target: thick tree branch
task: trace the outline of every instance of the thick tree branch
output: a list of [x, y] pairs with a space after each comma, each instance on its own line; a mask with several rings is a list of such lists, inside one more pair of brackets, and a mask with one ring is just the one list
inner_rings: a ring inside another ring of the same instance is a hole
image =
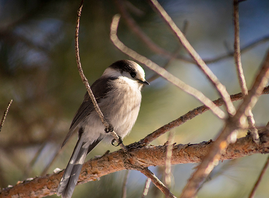
[[[129, 169], [135, 169], [139, 166], [144, 167], [164, 165], [166, 155], [167, 145], [162, 146], [153, 146], [129, 149], [130, 157], [126, 161], [126, 153], [121, 150], [92, 159], [86, 162], [83, 166], [79, 179], [79, 184], [85, 183], [90, 181], [94, 181], [105, 175], [122, 170]], [[13, 196], [18, 196], [22, 198], [41, 197], [55, 194], [61, 177], [63, 173], [63, 170], [60, 172], [19, 182], [15, 186], [2, 189], [0, 192], [0, 197], [5, 198]], [[238, 139], [236, 143], [230, 144], [226, 150], [220, 156], [219, 160], [221, 161], [229, 159], [234, 159], [259, 153], [269, 153], [269, 131], [265, 129], [260, 132], [260, 145], [258, 145], [252, 141], [252, 137], [248, 136]], [[171, 160], [171, 164], [199, 163], [212, 148], [213, 141], [209, 141], [207, 142], [202, 142], [198, 144], [190, 144], [182, 145], [184, 144], [173, 145], [173, 151]]]

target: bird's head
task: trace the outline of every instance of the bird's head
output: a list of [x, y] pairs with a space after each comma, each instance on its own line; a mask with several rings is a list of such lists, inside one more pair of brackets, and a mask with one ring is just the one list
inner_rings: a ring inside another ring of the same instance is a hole
[[116, 78], [123, 76], [135, 81], [142, 85], [149, 85], [149, 81], [148, 83], [145, 79], [145, 73], [143, 69], [140, 65], [133, 61], [129, 60], [121, 60], [116, 62], [111, 65], [104, 71], [103, 76], [115, 77]]

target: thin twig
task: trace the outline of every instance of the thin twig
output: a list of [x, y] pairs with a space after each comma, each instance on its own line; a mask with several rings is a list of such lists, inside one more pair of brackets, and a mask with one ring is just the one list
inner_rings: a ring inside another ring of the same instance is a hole
[[30, 172], [30, 171], [33, 167], [41, 153], [47, 144], [47, 142], [44, 142], [38, 150], [33, 158], [27, 166], [25, 167], [23, 175], [27, 178]]
[[250, 90], [248, 95], [246, 96], [241, 104], [238, 108], [236, 115], [234, 116], [237, 120], [238, 117], [241, 117], [241, 114], [244, 114], [246, 110], [248, 110], [249, 107], [251, 110], [256, 103], [258, 99], [258, 98], [262, 93], [266, 84], [267, 84], [269, 75], [269, 48], [262, 63], [262, 66]]
[[225, 103], [224, 103], [226, 110], [230, 116], [235, 114], [235, 108], [231, 100], [230, 101], [230, 96], [226, 89], [224, 85], [221, 84], [217, 78], [205, 63], [191, 45], [184, 35], [177, 26], [171, 18], [163, 8], [158, 2], [157, 0], [151, 0], [151, 2], [154, 7], [169, 26], [170, 28], [175, 34], [181, 43], [193, 59], [195, 60], [196, 64], [202, 71], [213, 85], [223, 99]]
[[112, 20], [110, 37], [114, 45], [120, 50], [135, 60], [145, 65], [173, 84], [181, 89], [187, 93], [193, 96], [201, 102], [210, 108], [213, 113], [220, 119], [224, 119], [225, 115], [226, 114], [209, 99], [202, 93], [194, 88], [188, 85], [155, 63], [144, 56], [141, 55], [126, 46], [118, 39], [117, 34], [117, 30], [120, 18], [120, 16], [119, 15], [115, 15]]
[[[233, 4], [234, 8], [234, 13], [233, 11], [234, 19], [234, 57], [237, 73], [238, 78], [241, 89], [244, 96], [248, 95], [248, 91], [244, 74], [241, 59], [240, 45], [240, 41], [239, 14], [239, 4], [238, 0], [234, 0]], [[255, 122], [253, 114], [251, 110], [247, 110], [247, 119], [250, 127], [249, 127], [254, 141], [257, 143], [259, 143], [259, 138], [258, 131], [255, 125]]]
[[248, 94], [248, 90], [246, 84], [246, 82], [244, 74], [241, 60], [240, 45], [240, 41], [239, 22], [239, 15], [238, 0], [234, 0], [234, 4], [233, 2], [234, 8], [234, 13], [233, 11], [234, 17], [234, 58], [237, 71], [237, 74], [239, 82], [242, 92], [244, 96]]
[[262, 179], [262, 178], [264, 175], [268, 167], [269, 163], [269, 157], [268, 155], [266, 162], [263, 167], [259, 176], [255, 184], [252, 189], [250, 194], [248, 198], [253, 198], [256, 191]]
[[142, 168], [144, 169], [138, 170], [142, 173], [147, 177], [150, 178], [153, 183], [157, 188], [163, 192], [166, 197], [171, 198], [176, 198], [169, 190], [155, 175], [147, 168]]
[[81, 64], [79, 50], [79, 31], [81, 14], [83, 6], [83, 0], [82, 1], [77, 13], [77, 22], [75, 34], [75, 45], [76, 59], [78, 71], [82, 80], [82, 81], [84, 84], [90, 97], [95, 109], [103, 124], [105, 126], [105, 130], [106, 132], [110, 132], [114, 137], [114, 138], [120, 145], [123, 150], [127, 150], [126, 149], [122, 142], [121, 142], [119, 137], [114, 130], [112, 125], [110, 124], [108, 120], [106, 120], [102, 112], [99, 107], [97, 102], [92, 91], [88, 81], [85, 75], [84, 74]]
[[[175, 57], [168, 51], [162, 48], [155, 43], [146, 35], [129, 14], [126, 10], [124, 4], [121, 0], [120, 1], [116, 0], [116, 5], [118, 8], [123, 18], [125, 19], [126, 23], [133, 32], [145, 43], [147, 47], [153, 51], [155, 53], [160, 54], [170, 59], [174, 58], [188, 63], [195, 63], [195, 61], [194, 60], [187, 57], [181, 56], [183, 55], [178, 55]], [[262, 43], [263, 43], [269, 40], [269, 36], [265, 36], [265, 37], [260, 38], [248, 44], [241, 48], [241, 53], [246, 52], [251, 49]], [[227, 53], [211, 59], [204, 59], [205, 64], [211, 64], [217, 62], [226, 58], [232, 57], [234, 55], [234, 51], [230, 51]]]
[[[209, 108], [204, 105], [203, 105], [192, 110], [180, 117], [161, 127], [148, 135], [144, 138], [139, 141], [138, 144], [141, 146], [145, 146], [160, 136], [169, 131], [175, 127], [177, 127], [181, 125], [187, 121], [192, 119], [197, 116], [209, 110]], [[236, 101], [241, 100], [243, 99], [243, 95], [242, 93], [238, 93], [230, 96], [232, 101]], [[212, 101], [218, 106], [222, 106], [224, 103], [222, 99], [220, 97], [219, 99]], [[269, 94], [269, 86], [268, 86], [264, 88], [263, 93], [264, 94]]]
[[158, 54], [164, 55], [164, 56], [168, 58], [172, 58], [172, 54], [171, 54], [153, 42], [150, 37], [147, 36], [137, 24], [135, 21], [129, 14], [126, 10], [125, 6], [125, 2], [121, 0], [114, 0], [114, 1], [120, 12], [123, 18], [125, 19], [126, 23], [131, 30], [144, 42], [149, 49]]
[[44, 177], [45, 173], [46, 175], [49, 169], [53, 163], [57, 158], [59, 155], [61, 151], [61, 146], [58, 146], [57, 149], [54, 154], [52, 159], [51, 160], [46, 166], [43, 170], [41, 174], [42, 177], [43, 175]]
[[234, 165], [239, 161], [236, 159], [232, 159], [234, 160], [229, 160], [229, 161], [221, 165], [221, 168], [220, 166], [219, 170], [214, 171], [214, 170], [211, 172], [205, 180], [199, 187], [198, 192], [204, 185], [205, 184], [210, 181], [215, 180], [218, 178], [216, 177], [223, 176], [227, 170], [232, 169], [230, 168], [235, 166]]
[[[49, 141], [54, 138], [54, 132], [53, 128], [55, 127], [55, 124], [54, 124], [50, 126], [48, 130], [49, 132], [48, 136], [46, 138], [43, 143], [42, 143], [40, 147], [31, 161], [26, 167], [24, 172], [24, 176], [25, 174], [28, 178], [27, 174], [28, 175], [30, 171], [30, 168], [32, 168], [38, 159], [41, 153], [42, 152]], [[49, 163], [49, 167], [48, 164], [45, 169], [42, 171], [41, 175], [45, 175], [47, 173], [45, 172], [44, 174], [44, 170], [47, 171], [50, 166], [54, 160], [54, 159]], [[61, 150], [61, 148], [59, 145], [58, 150]]]
[[2, 129], [2, 128], [8, 113], [10, 107], [13, 101], [13, 99], [11, 99], [10, 102], [9, 102], [7, 107], [6, 110], [5, 110], [0, 123], [0, 133]]
[[147, 178], [144, 186], [143, 192], [141, 198], [143, 198], [147, 196], [149, 189], [151, 181], [151, 179], [149, 178]]
[[123, 183], [122, 192], [122, 198], [126, 198], [127, 196], [127, 182], [129, 174], [129, 170], [126, 170], [126, 171]]
[[[257, 39], [253, 41], [241, 48], [241, 54], [246, 52], [255, 47], [265, 42], [269, 41], [269, 35], [262, 37]], [[234, 56], [234, 51], [232, 51], [226, 54], [222, 55], [221, 55], [217, 57], [210, 59], [204, 59], [205, 63], [210, 64], [220, 61], [226, 58], [228, 58]]]
[[[176, 50], [173, 52], [172, 57], [171, 56], [165, 64], [164, 64], [163, 68], [165, 69], [169, 68], [168, 67], [175, 58], [176, 60], [176, 57], [181, 49], [181, 46], [178, 46]], [[160, 77], [156, 72], [153, 76], [148, 79], [148, 82], [152, 82], [153, 81], [159, 77]], [[188, 21], [185, 21], [183, 27], [183, 31], [182, 31], [185, 35], [188, 27]]]
[[84, 74], [81, 64], [79, 52], [79, 40], [78, 42], [79, 36], [79, 31], [81, 14], [83, 6], [83, 0], [82, 0], [81, 4], [77, 13], [77, 23], [75, 37], [75, 45], [76, 57], [77, 67], [81, 78], [85, 86], [92, 101], [95, 109], [99, 116], [102, 122], [106, 128], [109, 127], [109, 123], [105, 120], [104, 116], [100, 109], [94, 96], [90, 86], [86, 77]]
[[[154, 52], [158, 54], [164, 55], [165, 57], [169, 58], [169, 59], [165, 65], [164, 64], [163, 68], [167, 68], [174, 59], [176, 59], [181, 48], [182, 47], [178, 47], [175, 51], [175, 52], [171, 54], [170, 52], [166, 51], [153, 42], [150, 37], [147, 36], [138, 25], [135, 21], [129, 14], [126, 10], [125, 6], [124, 4], [126, 3], [121, 0], [114, 0], [114, 1], [120, 12], [123, 18], [125, 19], [126, 23], [131, 30], [144, 42], [146, 46]], [[157, 74], [155, 74], [146, 81], [151, 82], [158, 78], [160, 76]], [[183, 32], [185, 35], [188, 26], [188, 22], [186, 21], [185, 20], [183, 27]]]
[[165, 168], [165, 184], [169, 190], [171, 187], [171, 163], [172, 153], [173, 145], [174, 135], [174, 131], [170, 131], [168, 136], [167, 147], [166, 153]]
[[185, 198], [193, 197], [197, 194], [199, 187], [210, 173], [219, 160], [222, 152], [226, 149], [230, 142], [234, 141], [234, 137], [240, 128], [245, 117], [245, 113], [248, 108], [251, 110], [256, 103], [264, 87], [268, 81], [269, 75], [269, 49], [260, 69], [249, 93], [244, 99], [238, 108], [235, 115], [229, 119], [227, 119], [227, 123], [224, 127], [223, 131], [220, 134], [203, 160], [198, 166], [196, 170], [192, 175], [189, 180], [187, 184], [184, 188], [180, 197]]
[[[269, 41], [269, 35], [266, 35], [266, 36], [259, 38], [247, 44], [241, 48], [241, 54], [242, 54], [248, 51], [261, 44]], [[210, 64], [215, 63], [222, 60], [227, 58], [235, 56], [234, 55], [234, 51], [232, 51], [225, 54], [217, 56], [213, 58], [203, 59], [206, 64]], [[181, 60], [188, 63], [195, 63], [192, 59], [182, 56], [178, 56], [177, 59]]]

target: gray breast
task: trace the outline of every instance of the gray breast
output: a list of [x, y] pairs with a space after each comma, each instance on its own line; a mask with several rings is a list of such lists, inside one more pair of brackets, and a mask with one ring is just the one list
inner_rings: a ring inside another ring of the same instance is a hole
[[111, 81], [113, 89], [109, 91], [107, 96], [99, 105], [105, 116], [113, 126], [115, 131], [118, 135], [122, 137], [122, 138], [128, 134], [132, 128], [137, 118], [140, 107], [141, 99], [141, 92], [137, 87], [131, 86], [128, 83], [121, 79], [118, 79]]

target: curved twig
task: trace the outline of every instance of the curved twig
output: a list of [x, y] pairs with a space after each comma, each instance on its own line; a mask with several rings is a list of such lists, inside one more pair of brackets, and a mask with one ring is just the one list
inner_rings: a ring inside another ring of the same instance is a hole
[[209, 99], [201, 92], [190, 86], [185, 83], [155, 63], [144, 56], [141, 55], [126, 46], [118, 39], [117, 34], [117, 30], [120, 18], [120, 16], [119, 15], [115, 15], [112, 20], [110, 37], [114, 45], [120, 50], [135, 60], [145, 65], [158, 74], [173, 84], [187, 93], [193, 96], [201, 102], [210, 108], [210, 109], [218, 118], [223, 119], [224, 119], [225, 115], [223, 111], [218, 107]]

